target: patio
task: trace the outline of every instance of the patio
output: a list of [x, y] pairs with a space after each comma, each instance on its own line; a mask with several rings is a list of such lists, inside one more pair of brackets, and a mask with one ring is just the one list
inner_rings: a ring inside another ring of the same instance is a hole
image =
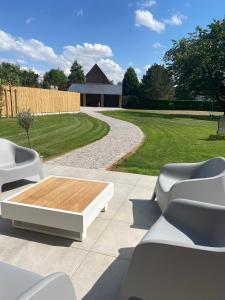
[[[70, 276], [74, 284], [78, 299], [118, 299], [119, 292], [122, 279], [127, 269], [134, 248], [139, 242], [152, 224], [156, 221], [160, 214], [159, 208], [156, 202], [149, 202], [157, 177], [124, 173], [93, 169], [88, 169], [60, 166], [49, 163], [44, 163], [44, 172], [45, 176], [54, 175], [110, 181], [114, 183], [115, 189], [114, 198], [111, 200], [107, 211], [101, 213], [89, 228], [87, 236], [83, 243], [46, 235], [12, 228], [10, 220], [0, 219], [0, 261], [6, 262], [43, 275], [58, 271], [64, 271]], [[16, 184], [8, 184], [3, 187], [3, 192], [0, 197], [1, 201], [6, 198], [24, 188], [32, 182], [26, 181], [21, 181]], [[30, 179], [35, 181], [36, 177]]]

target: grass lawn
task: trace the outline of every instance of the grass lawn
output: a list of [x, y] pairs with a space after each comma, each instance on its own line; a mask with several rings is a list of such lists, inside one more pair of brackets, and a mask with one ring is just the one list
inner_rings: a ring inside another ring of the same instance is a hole
[[[108, 133], [109, 127], [106, 123], [79, 112], [78, 114], [47, 115], [45, 116], [36, 116], [35, 121], [30, 131], [31, 143], [32, 147], [47, 159], [56, 156], [85, 145], [101, 138]], [[16, 119], [8, 119], [2, 118], [0, 121], [0, 137], [8, 139], [20, 145], [28, 147], [28, 144], [26, 134], [19, 126]]]
[[104, 112], [105, 115], [110, 116], [134, 123], [136, 125], [141, 128], [145, 135], [145, 140], [136, 153], [120, 161], [116, 166], [112, 167], [113, 170], [152, 175], [157, 175], [161, 167], [162, 166], [167, 163], [178, 162], [195, 162], [204, 160], [216, 156], [225, 156], [225, 140], [222, 136], [219, 140], [216, 136], [217, 120], [212, 121], [206, 116], [199, 116], [195, 115], [191, 116], [164, 114], [141, 111], [113, 111], [109, 112]]

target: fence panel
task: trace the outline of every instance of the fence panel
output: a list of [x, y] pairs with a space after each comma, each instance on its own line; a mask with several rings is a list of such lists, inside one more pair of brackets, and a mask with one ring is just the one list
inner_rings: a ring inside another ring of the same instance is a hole
[[36, 88], [20, 87], [12, 87], [10, 88], [4, 85], [3, 104], [2, 116], [15, 116], [18, 110], [26, 109], [30, 109], [34, 113], [39, 113], [37, 114], [45, 113], [76, 112], [80, 111], [80, 94], [78, 93], [63, 91], [43, 89]]

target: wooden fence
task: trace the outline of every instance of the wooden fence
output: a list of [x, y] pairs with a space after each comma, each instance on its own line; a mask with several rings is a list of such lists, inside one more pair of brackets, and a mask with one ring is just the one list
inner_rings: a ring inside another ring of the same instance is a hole
[[63, 91], [45, 89], [22, 87], [13, 87], [3, 86], [3, 100], [2, 115], [8, 117], [14, 117], [19, 110], [25, 110], [30, 109], [34, 114], [51, 113], [74, 112], [80, 111], [80, 94], [78, 93]]

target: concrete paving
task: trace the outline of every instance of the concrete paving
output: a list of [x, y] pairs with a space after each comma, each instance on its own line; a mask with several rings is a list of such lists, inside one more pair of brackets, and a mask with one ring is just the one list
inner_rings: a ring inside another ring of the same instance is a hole
[[[44, 167], [45, 176], [52, 175], [59, 175], [72, 177], [112, 181], [115, 185], [115, 193], [114, 197], [109, 204], [108, 210], [99, 214], [88, 230], [87, 238], [82, 242], [77, 242], [62, 238], [16, 229], [13, 228], [10, 221], [0, 217], [0, 260], [44, 275], [57, 271], [65, 271], [71, 278], [79, 299], [92, 300], [113, 300], [118, 299], [119, 292], [122, 281], [128, 267], [134, 248], [139, 242], [152, 224], [156, 221], [160, 214], [160, 210], [156, 202], [149, 201], [156, 181], [156, 177], [142, 175], [122, 173], [100, 170], [78, 168], [63, 166], [56, 166], [52, 164], [46, 163]], [[31, 181], [22, 181], [5, 185], [3, 192], [0, 196], [1, 200], [6, 198], [31, 184]], [[29, 180], [36, 180], [35, 176]]]

